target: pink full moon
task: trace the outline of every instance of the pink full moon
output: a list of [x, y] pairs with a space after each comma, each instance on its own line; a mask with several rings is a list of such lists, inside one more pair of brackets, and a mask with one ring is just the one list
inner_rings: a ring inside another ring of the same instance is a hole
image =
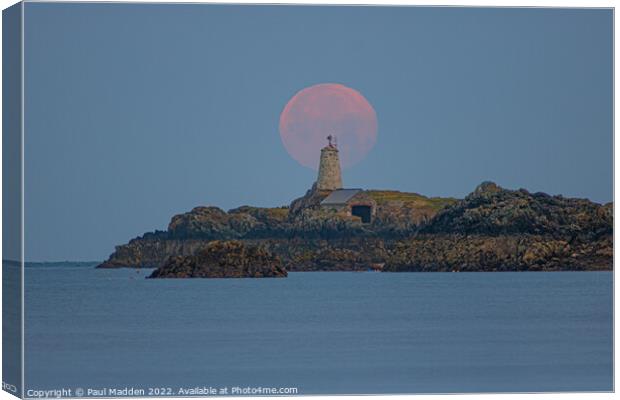
[[340, 160], [343, 167], [350, 167], [363, 159], [376, 143], [377, 135], [377, 121], [376, 114], [373, 108], [360, 92], [340, 84], [332, 83], [324, 83], [305, 88], [297, 93], [289, 100], [281, 114], [279, 125], [281, 140], [291, 157], [306, 167], [318, 169], [320, 151], [327, 143], [327, 136], [331, 134], [337, 138]]

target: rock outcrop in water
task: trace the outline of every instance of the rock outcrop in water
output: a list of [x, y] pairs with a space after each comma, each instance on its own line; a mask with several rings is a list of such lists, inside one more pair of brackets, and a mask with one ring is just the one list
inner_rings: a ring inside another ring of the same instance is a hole
[[172, 217], [167, 230], [146, 234], [121, 246], [99, 267], [161, 267], [170, 257], [194, 255], [214, 240], [238, 240], [250, 246], [259, 246], [279, 256], [288, 271], [308, 271], [365, 270], [379, 266], [385, 271], [507, 271], [544, 270], [611, 270], [613, 262], [613, 204], [600, 205], [584, 199], [572, 199], [521, 190], [507, 190], [488, 182], [480, 185], [464, 199], [430, 198], [416, 194], [393, 191], [366, 191], [378, 206], [371, 223], [363, 224], [359, 218], [322, 210], [318, 203], [330, 193], [318, 191], [315, 187], [288, 207], [272, 208], [241, 207], [226, 212], [216, 207], [198, 207], [189, 212]]
[[246, 278], [287, 277], [287, 272], [282, 266], [280, 259], [270, 252], [258, 246], [250, 246], [238, 241], [213, 241], [191, 255], [179, 256], [172, 256], [160, 267], [153, 272], [149, 278]]

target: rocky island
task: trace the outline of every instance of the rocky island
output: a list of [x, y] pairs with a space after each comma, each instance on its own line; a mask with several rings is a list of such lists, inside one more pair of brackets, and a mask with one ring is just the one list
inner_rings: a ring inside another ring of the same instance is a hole
[[[322, 152], [318, 179], [306, 194], [285, 207], [274, 208], [240, 207], [227, 212], [216, 207], [198, 207], [172, 218], [167, 230], [147, 233], [120, 246], [99, 268], [158, 268], [151, 277], [285, 276], [287, 271], [360, 271], [372, 269], [387, 272], [422, 271], [522, 271], [609, 270], [613, 269], [613, 203], [602, 205], [583, 199], [574, 199], [523, 190], [509, 190], [485, 181], [463, 199], [425, 197], [419, 194], [380, 190], [342, 189], [336, 148], [330, 143]], [[253, 264], [244, 258], [249, 254], [258, 261]]]

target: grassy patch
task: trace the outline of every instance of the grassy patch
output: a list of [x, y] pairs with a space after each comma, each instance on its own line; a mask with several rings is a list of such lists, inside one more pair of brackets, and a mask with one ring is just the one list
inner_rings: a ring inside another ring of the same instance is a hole
[[277, 219], [283, 220], [287, 219], [289, 211], [288, 207], [281, 207], [277, 208], [270, 208], [266, 209], [269, 214], [272, 218]]
[[451, 198], [431, 197], [431, 198], [415, 193], [410, 193], [397, 191], [381, 190], [371, 190], [366, 192], [372, 199], [376, 201], [379, 206], [384, 205], [390, 202], [402, 202], [404, 207], [419, 208], [429, 208], [434, 210], [438, 210], [447, 206], [455, 203], [458, 199]]

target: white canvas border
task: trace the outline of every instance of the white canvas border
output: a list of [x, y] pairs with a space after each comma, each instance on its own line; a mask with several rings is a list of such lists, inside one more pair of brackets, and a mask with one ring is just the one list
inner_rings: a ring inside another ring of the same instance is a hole
[[[278, 4], [337, 5], [420, 6], [443, 6], [496, 7], [549, 7], [572, 8], [590, 7], [605, 8], [616, 8], [616, 2], [595, 0], [586, 2], [573, 0], [544, 0], [540, 1], [528, 0], [515, 1], [503, 0], [479, 0], [475, 2], [463, 0], [452, 0], [447, 1], [427, 0], [422, 2], [402, 0], [375, 0], [371, 2], [357, 0], [343, 0], [333, 1], [327, 0], [301, 1], [295, 0], [275, 1], [244, 0], [235, 4]], [[459, 399], [470, 400], [482, 398], [493, 400], [522, 399], [520, 398], [553, 400], [560, 399], [611, 399], [616, 397], [615, 393], [563, 393], [503, 394], [488, 393], [480, 394], [414, 395], [381, 395], [372, 397], [382, 400], [411, 399], [433, 400], [446, 399]], [[616, 83], [614, 79], [614, 203], [619, 190], [616, 181], [618, 167], [615, 162], [615, 155], [618, 145], [615, 140], [615, 118], [618, 112], [615, 101]], [[24, 174], [24, 77], [22, 69], [22, 180], [22, 190], [23, 192]], [[308, 396], [280, 397], [284, 399], [292, 399], [302, 397], [310, 397], [322, 400], [334, 398], [350, 400], [361, 400], [368, 396]], [[23, 333], [24, 312], [23, 305], [24, 288], [23, 263], [22, 265], [22, 386], [25, 391], [23, 367], [24, 348]], [[195, 1], [153, 0], [147, 1], [133, 0], [129, 3], [204, 3]], [[615, 48], [618, 33], [614, 28], [614, 78], [617, 72]], [[614, 236], [614, 265], [618, 265], [619, 256], [617, 243]], [[0, 5], [4, 9], [16, 3], [12, 0], [0, 0]], [[5, 392], [0, 390], [0, 400], [16, 398]], [[614, 270], [614, 311], [618, 305], [618, 299], [616, 295], [615, 274]], [[619, 336], [614, 314], [614, 344]], [[259, 399], [259, 397], [251, 397], [225, 397], [231, 400], [244, 399]], [[24, 226], [24, 197], [22, 191], [22, 227]], [[22, 229], [22, 263], [24, 259], [24, 230]], [[207, 3], [234, 3], [229, 1], [219, 0], [212, 0]], [[24, 29], [24, 11], [22, 7], [22, 40]], [[84, 1], [61, 0], [55, 2], [67, 2], [84, 3]], [[26, 0], [26, 2], [53, 2], [46, 0]], [[614, 368], [614, 382], [617, 382], [618, 370]], [[619, 357], [614, 350], [614, 367]], [[614, 221], [617, 221], [618, 212], [614, 208]], [[614, 233], [618, 226], [614, 222]], [[22, 67], [24, 54], [22, 47]], [[0, 295], [0, 308], [3, 301]], [[0, 72], [1, 68], [1, 51], [0, 53]], [[0, 143], [0, 161], [2, 156]], [[2, 189], [0, 185], [0, 203]], [[0, 108], [3, 103], [0, 97]], [[92, 1], [101, 3], [107, 1]], [[2, 167], [0, 162], [0, 177]], [[2, 33], [0, 28], [0, 42]], [[168, 396], [167, 399], [176, 399]], [[0, 240], [0, 251], [2, 245]], [[0, 329], [2, 323], [0, 318]], [[0, 230], [0, 239], [2, 234]]]

